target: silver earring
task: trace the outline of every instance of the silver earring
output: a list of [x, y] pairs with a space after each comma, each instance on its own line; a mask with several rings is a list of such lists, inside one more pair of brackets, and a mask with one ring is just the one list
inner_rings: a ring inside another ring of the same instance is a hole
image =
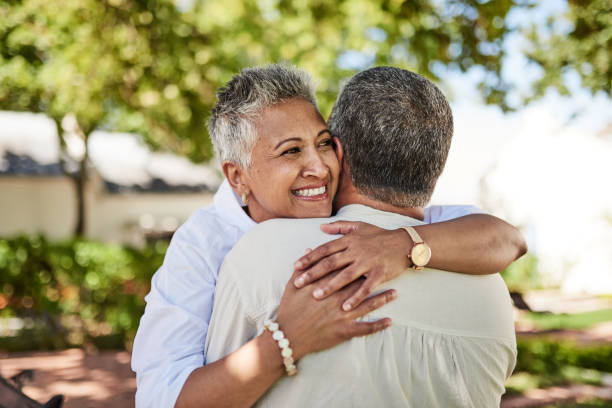
[[244, 206], [248, 206], [248, 200], [247, 193], [243, 192], [241, 197], [243, 202], [246, 205]]

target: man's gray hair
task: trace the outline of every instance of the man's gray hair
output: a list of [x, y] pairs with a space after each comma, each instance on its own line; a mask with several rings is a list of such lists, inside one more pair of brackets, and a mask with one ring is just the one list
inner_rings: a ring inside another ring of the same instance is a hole
[[246, 68], [236, 75], [223, 87], [217, 93], [217, 102], [213, 109], [208, 124], [209, 132], [218, 158], [221, 162], [226, 161], [233, 162], [245, 168], [249, 167], [251, 163], [251, 153], [257, 138], [255, 126], [257, 117], [265, 108], [295, 98], [305, 99], [317, 107], [311, 77], [306, 72], [287, 65], [269, 65], [264, 67], [252, 68]]
[[328, 124], [332, 135], [339, 137], [344, 147], [344, 155], [354, 186], [363, 194], [371, 198], [400, 207], [421, 207], [427, 204], [433, 192], [437, 179], [443, 170], [450, 146], [453, 130], [452, 112], [446, 98], [434, 84], [422, 76], [406, 70], [390, 67], [377, 67], [359, 73], [349, 80], [336, 101]]

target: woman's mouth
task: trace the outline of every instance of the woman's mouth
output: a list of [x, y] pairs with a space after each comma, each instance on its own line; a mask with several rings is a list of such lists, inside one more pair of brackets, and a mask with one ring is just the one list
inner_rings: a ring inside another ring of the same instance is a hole
[[327, 185], [316, 187], [310, 187], [310, 186], [294, 190], [292, 190], [293, 195], [303, 200], [323, 200], [328, 198], [328, 194]]

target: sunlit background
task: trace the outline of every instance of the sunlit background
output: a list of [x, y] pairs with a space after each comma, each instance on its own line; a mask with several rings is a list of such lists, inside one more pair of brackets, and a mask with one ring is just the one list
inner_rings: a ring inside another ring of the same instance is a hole
[[[612, 212], [612, 107], [611, 90], [612, 6], [609, 1], [449, 0], [410, 1], [394, 0], [261, 0], [257, 1], [139, 0], [13, 0], [0, 3], [0, 352], [0, 375], [7, 377], [28, 367], [44, 373], [23, 389], [40, 401], [60, 392], [67, 396], [66, 406], [133, 405], [133, 379], [122, 351], [113, 360], [126, 379], [119, 382], [95, 380], [87, 366], [92, 353], [110, 358], [100, 350], [129, 350], [142, 311], [151, 275], [161, 262], [170, 236], [195, 209], [208, 204], [222, 179], [206, 130], [206, 121], [215, 99], [215, 90], [243, 67], [286, 61], [310, 72], [316, 80], [320, 110], [327, 116], [343, 83], [355, 73], [378, 64], [408, 68], [435, 81], [451, 101], [455, 119], [455, 133], [448, 161], [431, 204], [474, 204], [520, 227], [530, 247], [529, 253], [502, 273], [518, 307], [519, 363], [509, 383], [505, 406], [604, 406], [612, 403]], [[38, 351], [71, 349], [68, 360], [82, 365], [82, 378], [67, 388], [46, 379]], [[98, 397], [86, 397], [95, 382]]]

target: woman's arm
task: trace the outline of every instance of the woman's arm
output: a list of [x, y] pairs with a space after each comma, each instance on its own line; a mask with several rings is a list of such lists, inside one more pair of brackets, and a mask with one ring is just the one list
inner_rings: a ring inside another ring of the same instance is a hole
[[[383, 319], [373, 322], [356, 322], [357, 318], [381, 307], [396, 297], [396, 291], [390, 290], [368, 299], [352, 311], [347, 313], [341, 310], [341, 303], [348, 297], [355, 293], [359, 286], [359, 281], [352, 284], [322, 301], [318, 301], [312, 298], [310, 290], [298, 290], [292, 285], [295, 274], [285, 288], [279, 308], [277, 321], [281, 329], [289, 340], [296, 361], [308, 353], [329, 348], [353, 337], [370, 334], [384, 329], [390, 325], [390, 319]], [[191, 407], [230, 407], [251, 406], [285, 371], [279, 347], [269, 332], [266, 331], [224, 358], [193, 371], [183, 386], [176, 403], [176, 408]]]
[[[429, 224], [414, 227], [422, 238], [432, 249], [432, 257], [429, 263], [431, 268], [476, 275], [496, 273], [503, 270], [514, 261], [526, 253], [527, 246], [521, 233], [517, 228], [497, 217], [485, 214], [474, 214], [443, 222]], [[408, 244], [412, 247], [412, 239]]]
[[[330, 234], [345, 234], [345, 236], [325, 244], [306, 254], [295, 263], [296, 270], [302, 272], [293, 283], [298, 287], [317, 281], [313, 293], [315, 298], [324, 298], [350, 282], [362, 276], [367, 277], [359, 289], [343, 306], [347, 311], [359, 304], [380, 284], [398, 276], [411, 265], [408, 255], [413, 245], [411, 238], [403, 229], [385, 230], [369, 224], [358, 222], [340, 221], [320, 226], [323, 231]], [[433, 254], [427, 267], [468, 274], [491, 274], [502, 270], [525, 253], [527, 248], [521, 233], [514, 227], [501, 219], [487, 214], [473, 214], [448, 221], [414, 227], [422, 238], [431, 248]], [[331, 277], [329, 271], [339, 271]]]
[[284, 371], [279, 349], [269, 332], [264, 332], [259, 336], [245, 344], [234, 352], [222, 359], [194, 370], [187, 379], [180, 393], [175, 406], [177, 408], [188, 407], [231, 407], [250, 406], [279, 378], [283, 375]]

